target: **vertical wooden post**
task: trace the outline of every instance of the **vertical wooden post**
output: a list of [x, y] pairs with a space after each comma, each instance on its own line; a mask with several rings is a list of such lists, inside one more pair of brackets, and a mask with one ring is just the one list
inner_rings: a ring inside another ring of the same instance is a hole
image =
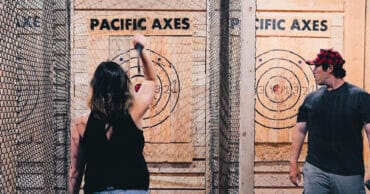
[[365, 30], [365, 62], [364, 81], [364, 88], [368, 91], [370, 92], [370, 33], [370, 1], [368, 0], [366, 0], [366, 8], [365, 13], [366, 11], [365, 22], [366, 20], [365, 27], [366, 25]]
[[254, 185], [254, 147], [255, 125], [254, 121], [255, 107], [255, 64], [256, 42], [255, 21], [256, 5], [256, 1], [241, 1], [241, 51], [240, 86], [240, 131], [239, 154], [239, 193], [253, 193]]
[[[366, 11], [365, 22], [366, 20], [365, 27], [365, 56], [364, 67], [365, 65], [364, 76], [364, 87], [366, 91], [370, 92], [370, 33], [370, 1], [366, 0], [366, 8], [365, 13]], [[365, 167], [365, 171], [370, 177], [370, 157], [369, 140], [365, 138], [364, 143], [364, 153]], [[367, 194], [370, 194], [370, 191], [367, 191]]]

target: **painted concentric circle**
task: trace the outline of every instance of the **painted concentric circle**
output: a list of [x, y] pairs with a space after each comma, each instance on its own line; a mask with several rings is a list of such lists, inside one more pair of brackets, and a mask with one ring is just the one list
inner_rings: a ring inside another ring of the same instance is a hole
[[24, 121], [32, 114], [36, 107], [38, 103], [39, 99], [39, 82], [38, 77], [36, 74], [36, 72], [32, 66], [24, 66], [20, 65], [18, 69], [17, 76], [17, 97], [18, 115], [18, 119], [19, 117], [18, 123], [22, 123]]
[[270, 50], [257, 56], [256, 61], [256, 115], [255, 119], [256, 123], [266, 128], [277, 129], [284, 129], [293, 127], [296, 122], [296, 117], [298, 109], [307, 94], [312, 91], [316, 90], [317, 86], [310, 67], [304, 63], [304, 59], [293, 51], [276, 49], [277, 50]]
[[[150, 108], [144, 117], [144, 124], [143, 128], [147, 128], [154, 127], [161, 124], [170, 117], [170, 115], [174, 110], [177, 104], [180, 94], [180, 84], [179, 77], [174, 65], [166, 58], [153, 50], [147, 49], [150, 53], [155, 68], [157, 79], [157, 84], [155, 92], [155, 96]], [[121, 53], [114, 57], [113, 57], [112, 61], [114, 61], [121, 65], [129, 75], [133, 86], [137, 90], [144, 79], [144, 75], [142, 71], [142, 67], [140, 67], [138, 61], [138, 57], [133, 53], [137, 52], [133, 49], [129, 50]]]

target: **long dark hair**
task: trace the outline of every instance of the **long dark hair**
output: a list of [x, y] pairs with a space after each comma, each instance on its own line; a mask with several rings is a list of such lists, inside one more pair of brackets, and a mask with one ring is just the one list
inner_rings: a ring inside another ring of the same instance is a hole
[[107, 61], [99, 64], [90, 83], [92, 90], [92, 95], [90, 100], [89, 105], [92, 111], [97, 111], [102, 119], [111, 124], [122, 114], [126, 113], [125, 109], [129, 108], [131, 99], [130, 86], [130, 81], [127, 75], [121, 67], [115, 62]]

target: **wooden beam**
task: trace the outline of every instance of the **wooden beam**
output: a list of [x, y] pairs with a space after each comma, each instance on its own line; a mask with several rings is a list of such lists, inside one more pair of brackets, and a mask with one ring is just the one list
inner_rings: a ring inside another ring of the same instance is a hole
[[201, 11], [205, 11], [206, 7], [206, 1], [204, 0], [177, 1], [169, 0], [163, 0], [159, 1], [153, 0], [144, 1], [130, 0], [123, 1], [119, 0], [91, 0], [87, 1], [83, 0], [75, 0], [73, 4], [74, 4], [75, 9], [83, 10], [100, 9], [104, 9], [115, 10], [119, 9], [124, 10], [122, 9], [129, 10], [172, 10], [170, 11], [177, 10], [182, 10]]
[[239, 158], [239, 193], [253, 193], [254, 185], [254, 146], [255, 124], [254, 120], [255, 108], [255, 67], [256, 45], [256, 33], [255, 29], [256, 7], [256, 1], [241, 1], [241, 51], [240, 84], [240, 121], [240, 127]]
[[[365, 46], [365, 60], [364, 83], [364, 87], [369, 93], [370, 91], [370, 33], [370, 1], [367, 0], [366, 7], [366, 17]], [[364, 143], [364, 155], [365, 167], [365, 171], [368, 176], [370, 176], [370, 154], [369, 143], [367, 138], [365, 138]], [[367, 194], [370, 194], [370, 191], [367, 191]]]
[[257, 7], [258, 11], [265, 10], [293, 11], [302, 12], [307, 11], [311, 11], [309, 12], [315, 11], [322, 12], [322, 10], [324, 10], [328, 12], [342, 12], [344, 8], [343, 7], [343, 1], [345, 0], [324, 0], [326, 1], [318, 0], [281, 0], [277, 1], [265, 0], [257, 0]]

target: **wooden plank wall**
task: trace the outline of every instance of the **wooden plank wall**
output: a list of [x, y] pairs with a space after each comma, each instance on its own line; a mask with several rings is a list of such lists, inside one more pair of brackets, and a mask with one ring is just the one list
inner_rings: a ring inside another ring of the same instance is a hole
[[[258, 0], [256, 18], [256, 87], [256, 106], [255, 151], [255, 193], [302, 193], [302, 184], [297, 188], [292, 185], [288, 179], [290, 144], [293, 133], [297, 110], [307, 93], [317, 88], [309, 68], [299, 69], [304, 64], [303, 60], [314, 57], [319, 48], [333, 47], [338, 50], [343, 50], [343, 1], [335, 1], [304, 0], [300, 1], [284, 0], [276, 1]], [[305, 143], [299, 160], [302, 167], [306, 152], [307, 146]], [[310, 28], [303, 29], [304, 21], [310, 21]], [[318, 28], [313, 26], [313, 21], [317, 21]]]
[[[369, 80], [369, 74], [370, 66], [368, 61], [370, 54], [368, 49], [369, 37], [367, 34], [369, 33], [369, 1], [356, 0], [352, 1], [346, 0], [345, 3], [345, 10], [344, 14], [345, 22], [345, 29], [344, 34], [348, 34], [344, 38], [344, 56], [346, 60], [347, 68], [347, 80], [366, 90], [370, 93]], [[370, 174], [370, 153], [369, 144], [365, 134], [364, 136], [364, 148], [365, 172], [365, 176], [367, 176], [366, 174]], [[370, 194], [370, 190], [366, 190], [366, 194]]]
[[[148, 36], [148, 47], [159, 79], [155, 102], [148, 112], [143, 125], [148, 127], [144, 133], [146, 139], [145, 156], [148, 162], [151, 178], [150, 187], [151, 193], [205, 193], [205, 171], [206, 161], [205, 157], [206, 119], [206, 81], [206, 1], [168, 1], [132, 1], [108, 0], [103, 2], [99, 0], [86, 1], [82, 0], [75, 0], [73, 4], [72, 25], [72, 81], [71, 90], [72, 105], [71, 114], [73, 119], [82, 114], [89, 113], [86, 104], [89, 88], [89, 82], [96, 67], [100, 62], [109, 59], [120, 63], [129, 73], [132, 78], [133, 86], [140, 82], [140, 78], [133, 76], [138, 73], [137, 68], [136, 52], [130, 42], [132, 35], [139, 32]], [[145, 18], [147, 29], [143, 30], [138, 29], [120, 30], [93, 30], [89, 27], [92, 17], [102, 22], [104, 18], [110, 21], [114, 18]], [[189, 18], [189, 29], [174, 29], [154, 30], [149, 26], [158, 18], [164, 26], [164, 18]]]
[[[365, 15], [365, 9], [369, 10], [369, 5], [365, 1], [333, 0], [322, 1], [318, 0], [283, 0], [277, 1], [257, 0], [256, 39], [256, 99], [255, 166], [254, 189], [255, 193], [302, 193], [302, 182], [297, 189], [290, 182], [288, 177], [289, 167], [290, 146], [293, 133], [297, 110], [307, 93], [317, 89], [312, 74], [302, 60], [314, 58], [320, 48], [333, 48], [341, 52], [346, 61], [345, 68], [347, 72], [346, 80], [370, 91], [369, 75], [370, 69], [368, 64], [370, 56], [369, 43], [369, 36], [364, 37], [369, 32], [369, 15]], [[304, 144], [299, 160], [302, 167], [306, 155], [307, 144]], [[367, 168], [369, 170], [369, 153], [367, 141], [365, 139], [365, 156]]]

